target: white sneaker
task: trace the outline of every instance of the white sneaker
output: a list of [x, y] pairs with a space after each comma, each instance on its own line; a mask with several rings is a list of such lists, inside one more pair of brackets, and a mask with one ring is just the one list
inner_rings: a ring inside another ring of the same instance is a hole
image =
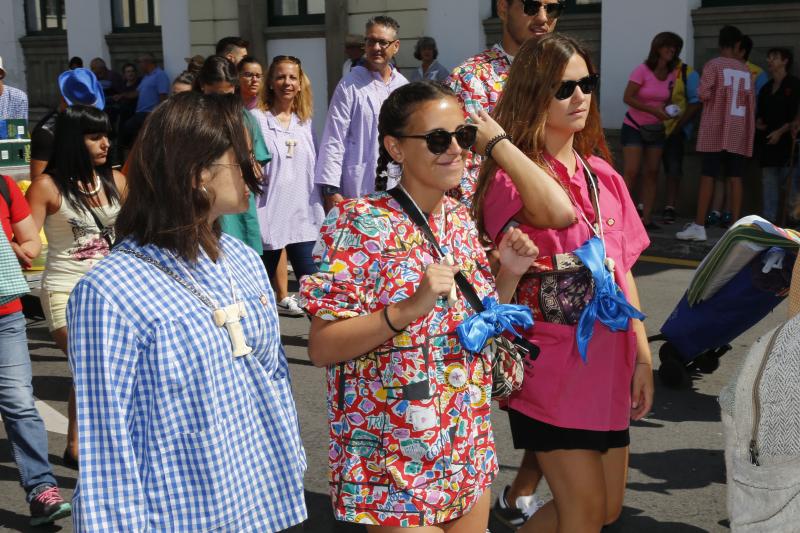
[[678, 240], [693, 241], [706, 241], [707, 239], [706, 230], [704, 226], [692, 222], [685, 225], [683, 230], [676, 233], [676, 237]]
[[300, 316], [304, 316], [305, 314], [304, 310], [300, 308], [296, 299], [295, 296], [288, 296], [277, 303], [277, 308], [279, 313], [283, 315], [295, 317]]
[[535, 494], [528, 496], [521, 496], [517, 498], [516, 503], [517, 507], [521, 510], [526, 517], [526, 519], [530, 519], [540, 508], [544, 506], [546, 502], [544, 499], [541, 499]]

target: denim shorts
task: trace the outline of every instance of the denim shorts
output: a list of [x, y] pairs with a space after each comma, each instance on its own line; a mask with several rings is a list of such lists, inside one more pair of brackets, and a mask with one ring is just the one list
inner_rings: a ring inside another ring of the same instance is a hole
[[621, 145], [624, 147], [633, 146], [646, 147], [661, 148], [665, 144], [662, 142], [648, 143], [643, 139], [639, 130], [623, 122], [620, 138]]

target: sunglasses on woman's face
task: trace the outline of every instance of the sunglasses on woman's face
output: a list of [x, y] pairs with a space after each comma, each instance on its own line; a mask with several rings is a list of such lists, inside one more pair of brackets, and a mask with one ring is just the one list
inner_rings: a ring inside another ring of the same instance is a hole
[[470, 149], [474, 144], [477, 137], [477, 126], [473, 125], [460, 125], [453, 132], [449, 132], [444, 129], [436, 129], [424, 135], [400, 135], [399, 138], [408, 138], [425, 139], [428, 150], [435, 155], [439, 155], [447, 151], [454, 136], [457, 143], [462, 149]]
[[558, 2], [550, 3], [546, 3], [542, 1], [530, 0], [523, 0], [523, 10], [526, 15], [531, 16], [537, 16], [543, 7], [545, 9], [547, 18], [550, 20], [555, 20], [562, 14], [564, 7], [563, 1], [559, 0]]
[[589, 95], [595, 90], [599, 82], [599, 74], [593, 74], [578, 80], [570, 80], [562, 81], [560, 86], [555, 95], [556, 100], [565, 100], [572, 97], [576, 87], [579, 87], [584, 95]]

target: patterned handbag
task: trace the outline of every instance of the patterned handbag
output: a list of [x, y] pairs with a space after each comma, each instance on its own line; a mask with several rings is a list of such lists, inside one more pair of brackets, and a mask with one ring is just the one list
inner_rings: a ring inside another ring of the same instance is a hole
[[[529, 341], [520, 335], [515, 333], [512, 339], [504, 335], [497, 335], [484, 347], [483, 352], [491, 357], [492, 365], [492, 399], [502, 399], [508, 397], [511, 393], [521, 388], [524, 376], [524, 366], [523, 361], [527, 357], [534, 361], [539, 355], [539, 347]], [[442, 258], [445, 256], [424, 216], [413, 202], [401, 188], [397, 187], [387, 192], [397, 201]], [[485, 303], [489, 304], [490, 298], [482, 302], [471, 283], [467, 279], [463, 272], [459, 272], [454, 275], [457, 286], [469, 304], [477, 314], [481, 314], [486, 308]]]
[[575, 325], [579, 322], [582, 312], [594, 295], [595, 285], [591, 272], [573, 252], [538, 257], [531, 269], [525, 274], [520, 282], [517, 293], [517, 300], [523, 302], [531, 307], [535, 320], [564, 325]]

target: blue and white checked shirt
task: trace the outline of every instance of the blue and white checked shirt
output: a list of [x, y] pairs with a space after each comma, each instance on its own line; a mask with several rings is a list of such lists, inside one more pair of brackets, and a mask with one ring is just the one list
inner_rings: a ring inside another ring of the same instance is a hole
[[[256, 253], [237, 240], [223, 234], [221, 245], [247, 314], [242, 323], [248, 343], [254, 350], [250, 355], [234, 359], [227, 331], [214, 325], [211, 310], [163, 272], [135, 257], [115, 250], [79, 282], [69, 300], [68, 313], [70, 355], [77, 401], [81, 469], [73, 501], [74, 530], [91, 532], [166, 531], [280, 531], [306, 519], [302, 478], [306, 465], [272, 291], [264, 267]], [[232, 302], [229, 281], [221, 268], [204, 254], [191, 273], [204, 292], [223, 306]], [[180, 275], [176, 260], [162, 249], [125, 240], [120, 245], [146, 253]]]
[[23, 119], [28, 120], [28, 99], [26, 93], [19, 89], [5, 85], [0, 96], [0, 119]]

